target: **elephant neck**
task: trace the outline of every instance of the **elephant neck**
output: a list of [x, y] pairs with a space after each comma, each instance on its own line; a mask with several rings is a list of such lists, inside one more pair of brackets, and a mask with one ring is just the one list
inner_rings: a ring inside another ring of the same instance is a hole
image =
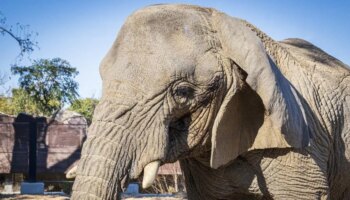
[[[349, 74], [349, 71], [343, 63], [329, 55], [310, 43], [306, 41], [298, 39], [289, 39], [282, 42], [277, 42], [248, 22], [244, 21], [244, 24], [254, 32], [260, 39], [269, 55], [285, 78], [288, 80], [298, 93], [301, 99], [301, 103], [306, 113], [309, 124], [309, 128], [313, 134], [313, 143], [320, 146], [327, 146], [332, 138], [341, 134], [337, 127], [342, 124], [340, 119], [342, 114], [333, 108], [339, 106], [327, 99], [343, 99], [342, 95], [347, 85], [342, 84], [334, 80], [344, 80], [344, 75]], [[336, 102], [341, 105], [341, 101]], [[327, 115], [324, 113], [330, 113]]]
[[249, 163], [241, 159], [237, 159], [231, 164], [225, 168], [213, 169], [208, 166], [200, 160], [193, 158], [185, 159], [180, 161], [181, 168], [185, 176], [186, 188], [189, 199], [199, 200], [214, 199], [247, 199], [247, 197], [252, 197], [248, 199], [254, 199], [259, 196], [262, 197], [263, 195], [259, 188], [255, 188], [252, 181], [257, 179], [257, 173]]
[[275, 62], [276, 66], [280, 71], [288, 80], [292, 81], [294, 86], [298, 87], [300, 83], [296, 82], [295, 81], [294, 83], [293, 78], [297, 73], [299, 77], [300, 80], [300, 75], [304, 75], [306, 74], [304, 65], [297, 60], [292, 54], [281, 45], [256, 27], [248, 22], [243, 20], [243, 22], [249, 29], [255, 33], [258, 38], [260, 38], [261, 41], [266, 51], [271, 59]]

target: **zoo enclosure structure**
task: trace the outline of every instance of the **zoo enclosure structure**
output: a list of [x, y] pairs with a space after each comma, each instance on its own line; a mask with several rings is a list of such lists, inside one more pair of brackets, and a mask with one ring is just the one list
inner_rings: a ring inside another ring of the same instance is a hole
[[142, 190], [143, 193], [153, 193], [162, 194], [173, 193], [184, 192], [185, 188], [184, 177], [180, 167], [179, 161], [178, 161], [174, 163], [168, 163], [163, 165], [159, 168], [158, 175], [152, 186], [150, 188]]
[[[80, 158], [81, 148], [84, 141], [87, 135], [87, 124], [80, 121], [72, 121], [65, 123], [55, 121], [47, 127], [47, 119], [43, 118], [34, 118], [34, 123], [27, 120], [20, 120], [14, 117], [0, 114], [0, 182], [6, 181], [10, 183], [23, 181], [18, 176], [24, 175], [28, 177], [29, 166], [30, 142], [31, 129], [33, 125], [37, 139], [36, 142], [36, 162], [35, 162], [37, 177], [46, 183], [56, 185], [54, 184], [66, 183], [65, 174], [75, 165]], [[169, 193], [184, 190], [184, 182], [179, 163], [175, 162], [176, 163], [166, 164], [160, 167], [157, 179], [151, 189], [145, 192], [158, 193]]]
[[[17, 118], [5, 115], [0, 115], [0, 173], [3, 179], [12, 180], [14, 174], [24, 174], [26, 177], [31, 168], [35, 167], [35, 171], [42, 180], [47, 179], [57, 179], [64, 180], [65, 173], [79, 160], [82, 145], [86, 137], [87, 129], [87, 124], [71, 123], [63, 123], [55, 121], [48, 126], [48, 120], [45, 118], [31, 118], [35, 120], [29, 121], [28, 117], [24, 119], [18, 116]], [[30, 163], [30, 135], [33, 131], [36, 136], [36, 152], [35, 150], [36, 159], [35, 163]]]

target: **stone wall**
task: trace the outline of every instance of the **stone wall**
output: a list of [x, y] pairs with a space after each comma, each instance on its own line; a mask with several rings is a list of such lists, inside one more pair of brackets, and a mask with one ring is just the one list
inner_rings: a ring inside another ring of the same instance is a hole
[[[48, 120], [45, 118], [33, 118], [36, 120], [37, 140], [37, 173], [64, 173], [73, 166], [76, 161], [80, 159], [80, 153], [83, 142], [86, 139], [87, 129], [86, 119], [83, 120], [76, 115], [74, 115], [74, 119], [69, 119], [66, 117], [64, 122], [56, 121], [47, 126]], [[0, 173], [26, 173], [28, 170], [29, 129], [30, 123], [22, 121], [16, 121], [16, 117], [0, 114]]]

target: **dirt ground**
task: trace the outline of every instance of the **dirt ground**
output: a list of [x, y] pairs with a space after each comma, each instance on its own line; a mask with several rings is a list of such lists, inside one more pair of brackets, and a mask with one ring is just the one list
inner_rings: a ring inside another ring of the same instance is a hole
[[5, 200], [69, 200], [69, 198], [68, 196], [56, 195], [0, 195], [0, 199]]
[[[68, 200], [70, 199], [69, 196], [55, 195], [0, 195], [0, 199], [5, 200]], [[137, 197], [124, 197], [123, 200], [182, 200], [185, 198], [177, 197], [145, 197], [139, 196]]]
[[182, 200], [182, 198], [168, 197], [139, 197], [135, 198], [125, 198], [125, 200]]

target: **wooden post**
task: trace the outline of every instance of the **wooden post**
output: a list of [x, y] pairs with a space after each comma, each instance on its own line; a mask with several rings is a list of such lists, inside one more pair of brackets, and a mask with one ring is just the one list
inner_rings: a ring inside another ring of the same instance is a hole
[[178, 185], [178, 176], [176, 172], [175, 171], [174, 177], [175, 191], [175, 192], [179, 192]]

